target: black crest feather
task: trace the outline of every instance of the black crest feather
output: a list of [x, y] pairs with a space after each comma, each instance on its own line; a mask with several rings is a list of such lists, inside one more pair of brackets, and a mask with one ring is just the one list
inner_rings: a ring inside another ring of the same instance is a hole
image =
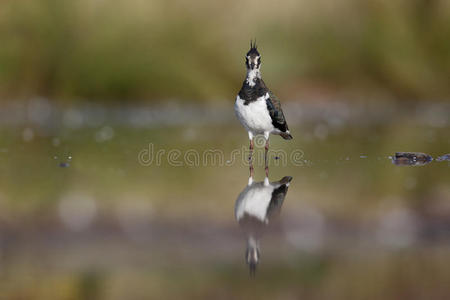
[[253, 42], [253, 40], [250, 41], [250, 49], [247, 54], [247, 56], [250, 55], [258, 56], [259, 54], [258, 49], [257, 51], [256, 38]]

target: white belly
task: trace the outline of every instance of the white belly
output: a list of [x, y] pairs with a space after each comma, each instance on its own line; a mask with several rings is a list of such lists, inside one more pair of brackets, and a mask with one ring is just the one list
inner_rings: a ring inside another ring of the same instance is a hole
[[265, 132], [272, 132], [274, 129], [271, 118], [268, 111], [266, 101], [268, 94], [264, 96], [259, 98], [255, 101], [251, 102], [247, 105], [244, 105], [244, 100], [237, 96], [235, 104], [235, 111], [237, 116], [241, 123], [246, 129], [254, 134], [262, 134]]
[[250, 187], [247, 191], [240, 195], [242, 197], [238, 200], [238, 204], [235, 211], [237, 220], [239, 220], [246, 214], [254, 217], [264, 222], [267, 217], [267, 209], [270, 203], [271, 199], [272, 193], [274, 189], [272, 186], [259, 186], [255, 187]]

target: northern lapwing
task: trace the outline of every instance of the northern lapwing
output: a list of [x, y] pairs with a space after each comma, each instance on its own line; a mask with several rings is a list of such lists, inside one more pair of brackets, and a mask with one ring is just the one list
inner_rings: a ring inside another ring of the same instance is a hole
[[240, 226], [246, 235], [247, 243], [245, 258], [250, 270], [250, 275], [254, 277], [260, 254], [259, 241], [265, 228], [268, 226], [269, 222], [274, 216], [279, 214], [282, 205], [287, 193], [289, 185], [292, 179], [290, 176], [285, 176], [280, 181], [274, 182], [270, 182], [267, 176], [263, 182], [254, 182], [251, 176], [248, 184], [240, 194], [237, 199], [235, 205], [235, 216]]
[[256, 43], [250, 42], [250, 48], [245, 57], [245, 62], [247, 71], [247, 75], [240, 90], [235, 102], [235, 112], [239, 120], [247, 131], [250, 142], [250, 158], [250, 176], [252, 177], [254, 171], [252, 161], [252, 157], [254, 145], [253, 140], [254, 136], [260, 134], [264, 135], [265, 141], [265, 166], [266, 176], [268, 176], [268, 162], [267, 154], [269, 147], [269, 134], [277, 134], [287, 140], [293, 139], [290, 132], [278, 99], [267, 87], [262, 79], [260, 70], [261, 62], [261, 56], [257, 49]]

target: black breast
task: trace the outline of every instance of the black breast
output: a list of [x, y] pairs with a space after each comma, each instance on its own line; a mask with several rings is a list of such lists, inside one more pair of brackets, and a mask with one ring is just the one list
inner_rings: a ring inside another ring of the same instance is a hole
[[260, 97], [265, 95], [268, 91], [264, 84], [262, 82], [258, 77], [255, 82], [255, 84], [252, 88], [247, 82], [247, 80], [244, 81], [241, 89], [239, 93], [239, 97], [244, 100], [244, 105], [248, 105], [250, 103], [255, 101]]

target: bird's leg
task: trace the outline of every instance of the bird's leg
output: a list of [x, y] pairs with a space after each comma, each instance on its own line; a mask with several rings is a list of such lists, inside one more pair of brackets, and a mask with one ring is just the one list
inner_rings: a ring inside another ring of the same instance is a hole
[[253, 177], [254, 173], [253, 158], [253, 153], [254, 145], [253, 138], [250, 139], [249, 154], [249, 161], [250, 177]]
[[254, 144], [253, 139], [250, 139], [249, 154], [249, 158], [248, 158], [251, 164], [253, 155]]
[[269, 140], [267, 137], [265, 145], [265, 172], [267, 178], [269, 173], [268, 160], [268, 156], [269, 144]]

